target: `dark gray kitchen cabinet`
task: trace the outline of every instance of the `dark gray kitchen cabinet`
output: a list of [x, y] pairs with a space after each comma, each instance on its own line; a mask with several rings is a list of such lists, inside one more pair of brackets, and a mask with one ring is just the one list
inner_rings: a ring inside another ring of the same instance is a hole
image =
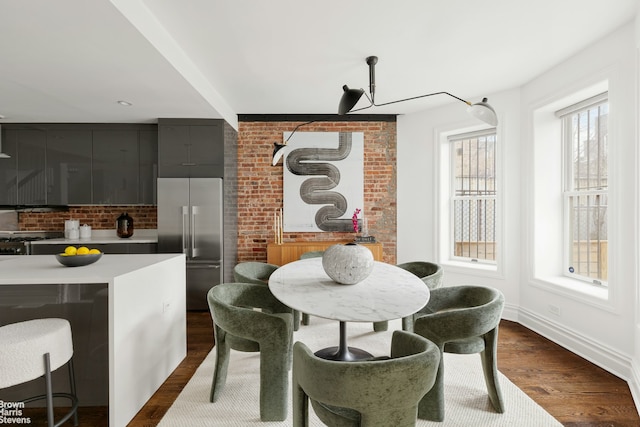
[[157, 172], [158, 167], [157, 126], [148, 124], [7, 124], [2, 127], [3, 150], [12, 157], [6, 159], [0, 158], [0, 205], [61, 205], [84, 204], [155, 204]]
[[47, 204], [52, 205], [83, 204], [90, 204], [92, 200], [92, 134], [90, 130], [53, 129], [47, 132], [46, 160], [47, 166]]
[[139, 139], [139, 181], [138, 204], [156, 204], [157, 196], [157, 185], [158, 143], [158, 134], [157, 129], [147, 131], [141, 130], [138, 135]]
[[138, 200], [138, 175], [139, 159], [138, 132], [134, 130], [93, 130], [93, 204], [136, 204]]
[[17, 192], [17, 205], [42, 205], [47, 203], [46, 198], [47, 188], [45, 168], [46, 162], [46, 132], [41, 130], [33, 129], [26, 130], [18, 130], [8, 138], [10, 140], [15, 138], [16, 146], [16, 170]]
[[132, 129], [102, 129], [93, 131], [93, 204], [155, 204], [156, 196], [157, 160], [157, 130]]
[[2, 134], [2, 152], [10, 156], [9, 158], [0, 158], [0, 205], [17, 205], [17, 132], [13, 130], [8, 130], [6, 127], [1, 130]]
[[45, 170], [46, 160], [46, 132], [38, 129], [6, 129], [2, 129], [3, 146], [3, 152], [12, 157], [0, 159], [0, 181], [4, 190], [0, 196], [0, 204], [15, 205], [43, 205], [47, 203], [47, 179]]
[[158, 177], [224, 177], [224, 128], [222, 120], [198, 120], [160, 119], [158, 129]]

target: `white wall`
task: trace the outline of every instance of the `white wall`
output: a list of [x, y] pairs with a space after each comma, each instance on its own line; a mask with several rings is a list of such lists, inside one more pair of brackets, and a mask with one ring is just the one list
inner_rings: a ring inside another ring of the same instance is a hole
[[[635, 27], [629, 24], [519, 88], [496, 94], [479, 94], [478, 98], [486, 96], [499, 115], [498, 138], [503, 158], [503, 241], [501, 270], [490, 272], [445, 265], [445, 284], [474, 283], [495, 286], [504, 292], [506, 297], [505, 318], [518, 321], [632, 383], [632, 393], [636, 387], [631, 362], [640, 351], [634, 344], [640, 332], [635, 326], [638, 301], [637, 254], [639, 184], [636, 171], [638, 160], [636, 127], [638, 114], [636, 106], [638, 71]], [[534, 196], [542, 181], [536, 179], [543, 169], [535, 162], [534, 112], [542, 106], [603, 78], [609, 81], [610, 123], [610, 209], [609, 296], [602, 298], [555, 285], [535, 276], [533, 258], [535, 238], [533, 212], [539, 202]], [[471, 126], [473, 121], [467, 118], [464, 105], [453, 103], [447, 106], [398, 118], [398, 262], [422, 259], [440, 262], [437, 238], [439, 233], [437, 204], [440, 168], [438, 135], [449, 130]], [[550, 313], [550, 305], [560, 309], [560, 316]]]

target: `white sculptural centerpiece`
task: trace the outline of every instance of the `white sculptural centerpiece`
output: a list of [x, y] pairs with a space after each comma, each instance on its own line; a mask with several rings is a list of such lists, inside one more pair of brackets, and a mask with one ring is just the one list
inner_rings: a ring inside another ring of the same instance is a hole
[[372, 253], [367, 247], [353, 243], [341, 244], [333, 245], [326, 249], [322, 258], [322, 264], [325, 271], [330, 278], [336, 282], [342, 284], [355, 284], [363, 280], [368, 277], [372, 270], [374, 265], [374, 258]]

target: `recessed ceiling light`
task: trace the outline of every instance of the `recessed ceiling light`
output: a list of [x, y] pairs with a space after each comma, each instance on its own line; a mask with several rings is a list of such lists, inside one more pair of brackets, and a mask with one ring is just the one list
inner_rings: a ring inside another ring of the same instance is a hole
[[123, 106], [132, 106], [132, 103], [128, 102], [129, 101], [120, 100], [118, 101], [117, 102], [117, 103]]

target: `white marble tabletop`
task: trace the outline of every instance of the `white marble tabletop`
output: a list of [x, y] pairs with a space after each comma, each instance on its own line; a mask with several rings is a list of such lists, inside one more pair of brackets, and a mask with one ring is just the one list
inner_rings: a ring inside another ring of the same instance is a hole
[[311, 315], [346, 322], [377, 322], [405, 317], [416, 312], [425, 306], [429, 299], [429, 289], [420, 278], [405, 270], [390, 264], [375, 261], [372, 273], [364, 281], [351, 285], [338, 284], [328, 277], [322, 266], [322, 258], [318, 257], [292, 262], [280, 267], [270, 276], [269, 287], [274, 296], [287, 305], [292, 308]]

